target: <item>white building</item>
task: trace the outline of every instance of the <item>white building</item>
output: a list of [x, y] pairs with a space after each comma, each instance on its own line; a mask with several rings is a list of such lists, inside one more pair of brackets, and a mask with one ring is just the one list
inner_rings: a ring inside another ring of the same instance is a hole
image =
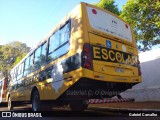
[[134, 86], [133, 87], [133, 88], [126, 91], [121, 94], [123, 98], [134, 98], [136, 102], [137, 101], [160, 101], [160, 47], [159, 49], [155, 49], [150, 51], [140, 53], [139, 56], [140, 61], [141, 63], [142, 79], [142, 83], [138, 84]]

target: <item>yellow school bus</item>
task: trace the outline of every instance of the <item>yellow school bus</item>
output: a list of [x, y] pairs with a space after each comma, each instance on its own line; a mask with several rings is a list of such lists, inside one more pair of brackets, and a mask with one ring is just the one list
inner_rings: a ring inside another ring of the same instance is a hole
[[56, 26], [53, 29], [44, 39], [11, 70], [11, 75], [12, 79], [10, 84], [9, 93], [7, 97], [8, 101], [8, 109], [10, 110], [19, 103], [31, 103], [33, 111], [49, 110], [45, 107], [48, 103], [51, 108], [54, 105], [70, 105], [71, 110], [85, 110], [88, 105], [88, 99], [99, 98], [103, 98], [105, 97], [110, 98], [130, 88], [134, 85], [141, 82], [141, 74], [138, 56], [138, 52], [136, 47], [136, 43], [131, 26], [117, 16], [108, 11], [86, 3], [82, 2], [74, 9]]

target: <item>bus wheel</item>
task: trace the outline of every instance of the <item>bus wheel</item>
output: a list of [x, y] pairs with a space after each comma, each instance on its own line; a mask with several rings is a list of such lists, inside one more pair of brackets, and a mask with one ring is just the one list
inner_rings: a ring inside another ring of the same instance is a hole
[[76, 101], [72, 101], [70, 104], [70, 107], [72, 111], [83, 111], [88, 108], [88, 102], [85, 101], [87, 100], [80, 100]]
[[8, 110], [12, 110], [13, 108], [13, 101], [12, 103], [11, 99], [9, 95], [8, 102]]
[[41, 107], [40, 99], [39, 94], [38, 90], [37, 92], [36, 90], [33, 94], [32, 99], [32, 111], [37, 112], [35, 111], [40, 111]]

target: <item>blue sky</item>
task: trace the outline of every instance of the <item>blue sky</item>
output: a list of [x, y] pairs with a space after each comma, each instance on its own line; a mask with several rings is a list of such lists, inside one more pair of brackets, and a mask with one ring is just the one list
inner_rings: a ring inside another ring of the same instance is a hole
[[[66, 15], [80, 2], [95, 3], [99, 2], [99, 0], [0, 0], [0, 45], [6, 44], [13, 41], [19, 41], [25, 43], [29, 46], [32, 47], [34, 46], [47, 35], [54, 26]], [[127, 0], [115, 0], [115, 4], [117, 4], [119, 9], [125, 4]]]

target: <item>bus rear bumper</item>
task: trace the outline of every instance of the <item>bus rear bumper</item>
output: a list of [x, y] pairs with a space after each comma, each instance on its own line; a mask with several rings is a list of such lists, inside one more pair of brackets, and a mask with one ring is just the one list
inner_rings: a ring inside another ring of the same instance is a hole
[[106, 74], [90, 70], [86, 69], [83, 69], [83, 76], [86, 78], [88, 78], [99, 81], [100, 79], [100, 81], [113, 82], [122, 83], [120, 82], [125, 83], [140, 83], [142, 81], [142, 77], [140, 76], [124, 76], [122, 72], [121, 74], [119, 73], [121, 75], [111, 75], [106, 73]]
[[128, 89], [130, 89], [136, 84], [140, 82], [128, 83], [130, 82], [117, 82], [105, 81], [92, 79], [86, 78], [80, 78], [75, 84], [65, 91], [65, 93], [60, 97], [63, 99], [67, 100], [71, 100], [88, 99], [96, 99], [107, 98], [111, 98], [111, 97], [119, 95], [122, 92]]

